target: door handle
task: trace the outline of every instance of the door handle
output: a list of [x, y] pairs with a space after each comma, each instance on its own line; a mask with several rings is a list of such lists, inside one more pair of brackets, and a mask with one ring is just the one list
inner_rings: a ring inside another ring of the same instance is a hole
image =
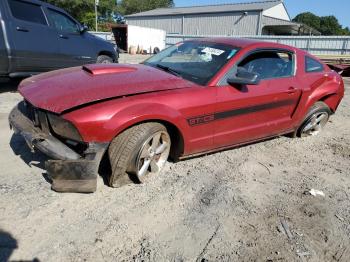
[[17, 32], [18, 31], [25, 32], [29, 32], [29, 30], [25, 28], [21, 27], [16, 27]]
[[60, 38], [64, 39], [68, 39], [70, 37], [60, 34], [62, 35], [59, 35]]
[[289, 94], [293, 94], [297, 92], [297, 88], [293, 87], [289, 87], [287, 93]]

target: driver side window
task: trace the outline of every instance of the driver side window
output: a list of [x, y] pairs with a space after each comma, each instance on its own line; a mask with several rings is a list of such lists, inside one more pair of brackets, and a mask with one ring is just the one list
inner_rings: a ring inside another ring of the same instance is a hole
[[289, 52], [277, 51], [261, 51], [248, 56], [242, 61], [237, 66], [243, 68], [248, 72], [258, 74], [261, 80], [266, 79], [280, 78], [289, 77], [294, 75], [294, 63], [293, 54]]
[[71, 19], [65, 15], [59, 12], [55, 11], [51, 9], [48, 9], [48, 16], [50, 23], [50, 25], [57, 29], [57, 30], [69, 33], [77, 33], [79, 32], [79, 28], [78, 24]]

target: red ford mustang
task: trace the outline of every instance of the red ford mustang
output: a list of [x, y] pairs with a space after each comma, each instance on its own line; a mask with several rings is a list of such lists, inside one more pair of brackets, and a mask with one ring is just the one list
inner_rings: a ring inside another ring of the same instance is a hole
[[62, 192], [95, 192], [99, 164], [104, 155], [109, 161], [112, 170], [108, 179], [110, 186], [117, 187], [132, 182], [144, 182], [150, 175], [159, 173], [168, 158], [177, 159], [224, 149], [284, 134], [304, 137], [318, 134], [335, 111], [344, 95], [344, 85], [341, 77], [312, 55], [296, 48], [279, 44], [229, 38], [211, 38], [183, 42], [168, 48], [139, 65], [89, 65], [46, 73], [24, 80], [18, 89], [25, 99], [14, 108], [9, 117], [10, 126], [23, 137], [31, 148], [40, 150], [52, 158], [46, 164], [47, 171], [52, 180], [52, 189]]

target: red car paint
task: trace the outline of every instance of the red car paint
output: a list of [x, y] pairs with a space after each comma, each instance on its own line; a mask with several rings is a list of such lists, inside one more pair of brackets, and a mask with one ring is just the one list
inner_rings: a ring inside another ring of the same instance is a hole
[[117, 64], [110, 65], [102, 64], [94, 65], [87, 65], [83, 67], [77, 67], [54, 71], [29, 78], [28, 80], [24, 80], [19, 87], [19, 92], [32, 104], [40, 108], [57, 113], [61, 113], [72, 108], [92, 102], [133, 94], [143, 93], [190, 87], [194, 85], [177, 77], [151, 67], [142, 65], [131, 65], [125, 66]]
[[[303, 51], [296, 48], [279, 44], [227, 38], [210, 38], [197, 41], [211, 42], [225, 44], [240, 48], [239, 52], [226, 64], [206, 86], [201, 86], [154, 68], [143, 65], [91, 65], [84, 68], [71, 68], [44, 74], [25, 80], [19, 88], [20, 93], [34, 106], [60, 114], [75, 125], [86, 142], [109, 142], [124, 130], [140, 122], [159, 121], [177, 129], [182, 139], [171, 144], [183, 148], [182, 156], [211, 151], [242, 144], [294, 131], [300, 125], [311, 106], [318, 101], [323, 100], [334, 113], [344, 94], [344, 85], [340, 76], [324, 65], [324, 72], [305, 73], [305, 55], [320, 60]], [[262, 81], [259, 85], [248, 85], [244, 92], [229, 85], [218, 86], [218, 83], [226, 73], [248, 53], [260, 49], [279, 49], [288, 50], [296, 54], [296, 76]], [[238, 114], [242, 109], [250, 113]]]

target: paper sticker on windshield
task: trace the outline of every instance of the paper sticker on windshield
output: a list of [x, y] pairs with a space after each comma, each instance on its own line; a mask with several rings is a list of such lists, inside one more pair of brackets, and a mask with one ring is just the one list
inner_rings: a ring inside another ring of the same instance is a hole
[[202, 50], [202, 52], [212, 55], [219, 56], [225, 52], [226, 51], [218, 49], [207, 47], [206, 48]]

